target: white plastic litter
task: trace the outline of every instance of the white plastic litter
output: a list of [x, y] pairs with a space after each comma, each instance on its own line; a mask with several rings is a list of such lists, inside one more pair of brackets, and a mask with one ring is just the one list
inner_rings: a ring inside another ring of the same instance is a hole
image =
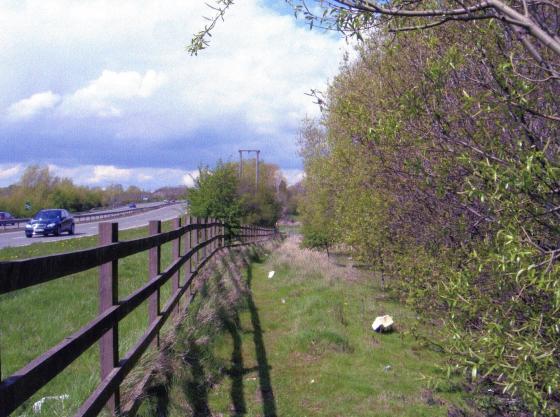
[[286, 302], [286, 301], [283, 297], [281, 300], [282, 304], [285, 304]]
[[268, 277], [269, 279], [273, 278], [274, 274], [275, 276], [275, 271], [271, 271], [268, 273]]
[[62, 394], [64, 395], [54, 396], [50, 396], [44, 397], [34, 403], [32, 408], [33, 408], [34, 413], [40, 413], [43, 405], [47, 400], [56, 400], [63, 401], [69, 398], [69, 394]]
[[390, 315], [386, 315], [382, 316], [377, 316], [372, 324], [372, 329], [377, 332], [387, 332], [392, 330], [394, 322], [392, 317]]

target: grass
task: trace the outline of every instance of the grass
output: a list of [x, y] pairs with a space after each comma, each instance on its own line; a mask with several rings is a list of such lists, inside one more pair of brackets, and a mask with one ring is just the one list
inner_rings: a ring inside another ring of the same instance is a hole
[[[0, 354], [3, 378], [11, 374], [76, 331], [95, 317], [98, 312], [98, 270], [96, 268], [43, 284], [0, 296]], [[95, 345], [18, 409], [13, 414], [17, 416], [34, 414], [32, 408], [33, 403], [46, 396], [69, 395], [65, 401], [49, 400], [44, 403], [41, 416], [72, 415], [100, 381], [98, 349]], [[97, 236], [45, 243], [36, 243], [26, 247], [0, 249], [0, 261], [12, 260], [72, 251], [97, 246]], [[148, 255], [146, 251], [119, 261], [119, 299], [124, 298], [148, 280]], [[119, 323], [119, 349], [121, 356], [131, 348], [147, 327], [147, 307], [145, 303]], [[125, 240], [148, 236], [147, 228], [139, 228], [121, 232], [119, 238]], [[162, 267], [171, 262], [171, 242], [162, 246]], [[171, 292], [169, 281], [162, 289], [161, 302], [162, 306]], [[163, 232], [170, 229], [170, 221], [162, 224]]]
[[[206, 282], [196, 308], [185, 323], [177, 341], [167, 354], [166, 377], [161, 377], [139, 413], [143, 416], [283, 416], [287, 417], [322, 416], [447, 416], [449, 410], [468, 409], [466, 395], [451, 381], [445, 380], [441, 366], [445, 359], [413, 336], [412, 328], [429, 336], [435, 330], [419, 322], [415, 314], [404, 306], [392, 300], [384, 293], [376, 276], [369, 271], [335, 265], [321, 253], [300, 249], [295, 238], [290, 237], [266, 259], [255, 257], [249, 262], [245, 253], [246, 275], [219, 273]], [[380, 314], [392, 314], [396, 323], [396, 332], [376, 335], [370, 328], [373, 319]], [[429, 388], [426, 381], [444, 380], [437, 388]], [[272, 269], [276, 272], [272, 279], [266, 278]]]

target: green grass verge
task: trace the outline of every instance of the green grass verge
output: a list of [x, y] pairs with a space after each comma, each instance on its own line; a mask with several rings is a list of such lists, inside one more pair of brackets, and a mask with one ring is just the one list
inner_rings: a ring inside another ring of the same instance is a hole
[[[73, 333], [96, 317], [98, 310], [98, 268], [90, 270], [46, 283], [0, 296], [0, 354], [2, 378], [8, 376]], [[69, 395], [65, 401], [51, 400], [45, 401], [40, 416], [71, 415], [90, 394], [99, 382], [99, 349], [95, 344], [69, 367], [37, 393], [13, 414], [17, 416], [34, 414], [31, 405], [43, 397]], [[97, 246], [97, 236], [45, 243], [36, 243], [28, 246], [0, 249], [0, 260], [6, 261], [66, 252]], [[146, 251], [119, 261], [119, 299], [124, 298], [148, 280], [148, 255]], [[146, 302], [119, 323], [119, 349], [121, 356], [129, 350], [146, 329], [148, 323]], [[126, 240], [148, 236], [148, 231], [145, 227], [120, 232], [119, 240]], [[171, 262], [171, 242], [162, 246], [162, 268]], [[170, 281], [161, 290], [161, 306], [171, 293]], [[170, 230], [170, 222], [163, 222], [162, 231]]]
[[[246, 278], [238, 282], [221, 275], [210, 280], [207, 291], [222, 291], [219, 297], [199, 297], [198, 304], [170, 355], [172, 366], [167, 370], [168, 378], [162, 382], [141, 410], [140, 416], [281, 416], [286, 417], [323, 416], [447, 416], [450, 409], [468, 409], [467, 398], [453, 382], [445, 379], [442, 369], [444, 358], [413, 336], [412, 328], [429, 336], [435, 329], [419, 322], [415, 314], [404, 306], [390, 299], [383, 291], [375, 275], [368, 271], [336, 266], [321, 253], [299, 249], [293, 239], [289, 239], [266, 260], [254, 260], [247, 269]], [[370, 327], [375, 316], [390, 313], [396, 321], [396, 331], [388, 334], [375, 334]], [[428, 386], [428, 381], [443, 380], [437, 388]], [[276, 271], [272, 279], [267, 278], [270, 270]], [[223, 288], [234, 288], [234, 296]]]

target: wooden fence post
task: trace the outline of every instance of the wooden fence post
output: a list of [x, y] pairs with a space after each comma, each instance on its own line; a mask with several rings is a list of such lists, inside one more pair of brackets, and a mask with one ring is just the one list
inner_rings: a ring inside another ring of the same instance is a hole
[[[181, 254], [181, 238], [180, 236], [172, 242], [172, 261], [175, 262], [180, 258]], [[171, 280], [172, 294], [179, 290], [180, 284], [180, 270], [178, 270], [173, 276]], [[179, 217], [172, 220], [172, 229], [176, 230], [180, 229], [181, 225], [181, 218]], [[179, 304], [178, 302], [174, 309], [175, 316], [179, 316]]]
[[[214, 239], [217, 235], [217, 230], [216, 221], [218, 221], [214, 218], [212, 218], [212, 224], [213, 222], [212, 231], [212, 239]], [[217, 242], [215, 239], [212, 244], [212, 252], [214, 252], [217, 248]]]
[[212, 238], [213, 236], [214, 241], [212, 247], [213, 247], [213, 251], [217, 249], [218, 248], [217, 244], [217, 240], [215, 239], [214, 238], [218, 235], [217, 230], [217, 224], [216, 226], [217, 219], [215, 218], [213, 218], [213, 222], [214, 224], [212, 228]]
[[[197, 217], [196, 219], [196, 223], [197, 227], [195, 232], [194, 247], [198, 246], [201, 241], [201, 236], [202, 236], [200, 228], [199, 228], [201, 224], [201, 219]], [[195, 271], [198, 267], [200, 262], [200, 250], [197, 249], [195, 253]]]
[[[148, 281], [149, 281], [155, 278], [160, 274], [161, 258], [161, 246], [159, 246], [149, 249], [149, 271]], [[154, 293], [149, 296], [148, 301], [148, 305], [149, 325], [151, 325], [157, 318], [160, 312], [160, 287]], [[161, 221], [149, 221], [149, 235], [152, 236], [161, 233]], [[156, 335], [154, 346], [159, 347], [160, 342], [159, 337], [159, 331], [157, 337]]]
[[[206, 241], [211, 242], [212, 233], [211, 226], [212, 218], [206, 218], [206, 224], [207, 224], [205, 237]], [[205, 255], [205, 258], [208, 258], [211, 253], [212, 249], [212, 244], [208, 243]]]
[[219, 237], [220, 233], [219, 228], [219, 221], [218, 219], [214, 219], [215, 223], [214, 230], [214, 235], [217, 237], [215, 241], [215, 248], [218, 249], [219, 249], [220, 245], [220, 241]]
[[[213, 224], [215, 220], [214, 218], [210, 218], [210, 223], [211, 225], [209, 229], [209, 239], [211, 240], [213, 239], [215, 235], [214, 230], [214, 226]], [[216, 242], [212, 241], [209, 246], [209, 256], [211, 256], [215, 247], [215, 243]]]
[[[118, 260], [99, 265], [99, 312], [102, 313], [118, 303]], [[115, 367], [117, 367], [119, 362], [118, 339], [118, 322], [115, 322], [110, 329], [99, 339], [100, 355], [100, 372], [101, 380], [105, 379]], [[99, 234], [99, 245], [104, 246], [118, 241], [118, 223], [112, 223], [104, 222], [99, 224], [98, 228]], [[117, 415], [120, 413], [120, 394], [118, 386], [107, 402], [107, 407], [112, 414]]]
[[[191, 235], [192, 237], [192, 232], [188, 231], [183, 235], [185, 239], [184, 247], [185, 245], [185, 256], [191, 250], [192, 246], [192, 242]], [[189, 258], [189, 260], [185, 265], [185, 282], [188, 282], [191, 276], [192, 268], [191, 261]], [[185, 216], [185, 226], [189, 226], [193, 223], [192, 221], [192, 217], [190, 216]]]
[[222, 236], [221, 227], [221, 221], [220, 219], [216, 219], [217, 224], [216, 229], [216, 233], [218, 237], [217, 241], [216, 242], [217, 248], [221, 248], [222, 246], [222, 241], [221, 234]]
[[[205, 217], [203, 221], [204, 221], [203, 236], [203, 243], [205, 243], [208, 239], [208, 231], [207, 227], [208, 223], [208, 217]], [[207, 246], [204, 246], [203, 251], [203, 261], [206, 260], [207, 254]]]
[[[191, 250], [192, 246], [192, 238], [191, 240], [192, 232], [188, 230], [184, 235], [184, 253], [187, 254]], [[185, 263], [184, 270], [184, 280], [185, 284], [188, 283], [191, 276], [192, 268], [192, 258]], [[192, 217], [187, 215], [185, 218], [185, 226], [188, 226], [192, 224]], [[192, 291], [192, 287], [191, 288]]]

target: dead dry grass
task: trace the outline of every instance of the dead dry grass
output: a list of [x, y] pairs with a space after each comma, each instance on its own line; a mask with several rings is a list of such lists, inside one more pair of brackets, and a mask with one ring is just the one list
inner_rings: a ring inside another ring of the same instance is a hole
[[354, 281], [360, 279], [363, 273], [350, 265], [342, 266], [335, 264], [333, 259], [328, 257], [325, 252], [301, 247], [301, 235], [292, 235], [287, 238], [271, 256], [270, 263], [278, 269], [285, 269], [290, 268], [296, 271], [295, 279], [300, 278], [308, 279], [311, 276], [320, 276], [328, 281], [332, 282], [341, 280]]

